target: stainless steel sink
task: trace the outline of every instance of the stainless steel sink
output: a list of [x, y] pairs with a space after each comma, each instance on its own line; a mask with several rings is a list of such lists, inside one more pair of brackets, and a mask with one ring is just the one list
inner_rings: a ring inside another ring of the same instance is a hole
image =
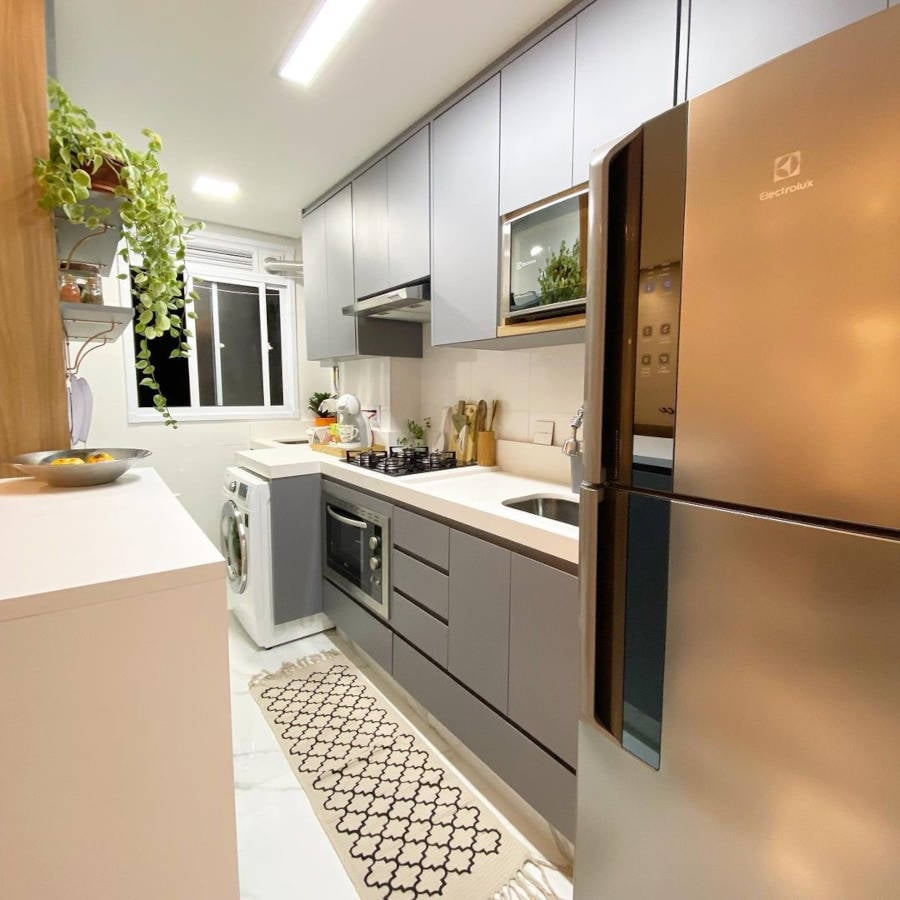
[[502, 501], [503, 505], [538, 516], [578, 527], [579, 509], [579, 502], [552, 495], [533, 495], [527, 497], [515, 498]]

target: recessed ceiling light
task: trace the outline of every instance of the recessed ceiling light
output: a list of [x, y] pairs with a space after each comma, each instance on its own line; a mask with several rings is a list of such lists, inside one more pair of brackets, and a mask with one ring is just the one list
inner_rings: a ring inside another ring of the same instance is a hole
[[300, 38], [279, 70], [280, 77], [308, 86], [329, 56], [352, 26], [368, 0], [324, 0], [304, 29]]
[[199, 176], [195, 181], [193, 185], [193, 191], [213, 198], [230, 200], [236, 196], [240, 188], [237, 183], [208, 176]]

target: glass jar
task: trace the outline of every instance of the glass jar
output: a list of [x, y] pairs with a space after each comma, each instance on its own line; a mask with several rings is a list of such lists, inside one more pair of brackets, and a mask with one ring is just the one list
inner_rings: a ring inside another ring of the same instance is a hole
[[60, 277], [59, 286], [59, 298], [61, 301], [74, 302], [79, 302], [82, 298], [81, 291], [73, 275], [69, 274], [65, 274]]
[[99, 276], [91, 276], [86, 281], [81, 293], [82, 302], [93, 304], [102, 305], [103, 301], [102, 284]]

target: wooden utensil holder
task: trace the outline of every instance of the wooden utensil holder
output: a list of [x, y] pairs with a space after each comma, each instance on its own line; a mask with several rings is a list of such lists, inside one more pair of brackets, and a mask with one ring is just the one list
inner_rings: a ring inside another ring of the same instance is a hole
[[485, 466], [492, 466], [496, 465], [496, 440], [494, 431], [477, 432], [476, 441], [477, 445], [476, 458], [478, 465]]

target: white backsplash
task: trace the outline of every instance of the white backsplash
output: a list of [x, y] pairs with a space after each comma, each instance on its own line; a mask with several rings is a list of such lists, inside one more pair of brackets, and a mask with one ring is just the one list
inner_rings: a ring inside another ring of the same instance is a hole
[[429, 329], [425, 326], [422, 360], [394, 358], [365, 358], [340, 363], [341, 390], [358, 395], [364, 407], [379, 410], [381, 426], [403, 435], [408, 418], [420, 421], [429, 417], [432, 424], [427, 440], [433, 445], [437, 437], [445, 408], [460, 400], [498, 399], [500, 405], [495, 431], [499, 440], [532, 443], [538, 421], [554, 421], [554, 447], [560, 447], [569, 433], [569, 423], [583, 399], [584, 363], [584, 344], [579, 344], [524, 350], [499, 351], [447, 347], [431, 348]]
[[430, 346], [430, 336], [426, 333], [424, 354], [421, 363], [421, 415], [431, 417], [435, 429], [439, 428], [443, 409], [459, 400], [497, 399], [500, 403], [499, 414], [495, 430], [499, 440], [532, 442], [537, 421], [552, 420], [555, 425], [553, 446], [560, 446], [569, 433], [569, 423], [583, 399], [584, 375], [584, 344], [579, 344], [524, 350], [506, 350], [500, 351]]

